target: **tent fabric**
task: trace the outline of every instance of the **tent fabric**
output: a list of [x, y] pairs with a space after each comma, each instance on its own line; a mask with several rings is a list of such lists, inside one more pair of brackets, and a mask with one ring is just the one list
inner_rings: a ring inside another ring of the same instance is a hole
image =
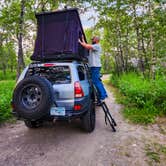
[[81, 38], [82, 34], [85, 37], [79, 16], [78, 11], [75, 9], [68, 9], [66, 10], [38, 14], [36, 15], [37, 21], [37, 36], [35, 44], [34, 52], [31, 58], [33, 60], [45, 60], [52, 59], [50, 60], [59, 59], [86, 59], [88, 55], [88, 51], [83, 48], [78, 42], [78, 38]]

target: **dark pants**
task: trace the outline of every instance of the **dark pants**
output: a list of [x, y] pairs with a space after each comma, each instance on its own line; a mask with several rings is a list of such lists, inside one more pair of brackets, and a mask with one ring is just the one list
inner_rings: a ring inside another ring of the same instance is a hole
[[100, 99], [102, 100], [106, 98], [107, 96], [107, 94], [103, 84], [100, 79], [100, 71], [101, 67], [91, 67], [90, 70], [91, 68], [92, 81], [93, 83], [97, 89], [99, 93]]

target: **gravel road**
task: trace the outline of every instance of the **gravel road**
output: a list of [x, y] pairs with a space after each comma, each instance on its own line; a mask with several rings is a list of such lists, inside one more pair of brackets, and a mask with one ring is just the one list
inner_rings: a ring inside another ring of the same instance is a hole
[[[106, 102], [110, 110], [118, 125], [117, 128], [117, 132], [113, 133], [110, 127], [105, 125], [104, 118], [104, 114], [101, 107], [97, 107], [96, 113], [97, 115], [95, 132], [89, 134], [85, 133], [81, 130], [79, 121], [72, 121], [71, 123], [63, 122], [57, 122], [54, 124], [45, 124], [42, 128], [36, 129], [30, 129], [26, 128], [23, 122], [19, 121], [15, 124], [6, 124], [0, 127], [0, 166], [145, 166], [150, 164], [164, 166], [165, 162], [161, 158], [160, 163], [153, 162], [146, 156], [145, 145], [155, 142], [166, 144], [166, 134], [159, 132], [160, 129], [158, 125], [152, 125], [147, 127], [143, 126], [130, 124], [125, 120], [123, 118], [121, 114], [122, 107], [116, 103], [112, 94], [108, 90], [109, 97]], [[109, 77], [104, 77], [105, 79]]]

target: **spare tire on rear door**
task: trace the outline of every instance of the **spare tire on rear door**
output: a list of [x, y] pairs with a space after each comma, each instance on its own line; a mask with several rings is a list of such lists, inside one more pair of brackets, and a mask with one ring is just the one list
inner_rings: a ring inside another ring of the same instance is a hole
[[53, 88], [51, 84], [47, 79], [36, 76], [33, 76], [26, 78], [19, 82], [14, 91], [13, 98], [13, 103], [15, 110], [21, 118], [23, 118], [29, 120], [36, 120], [40, 119], [45, 116], [49, 114], [50, 109], [53, 104]]

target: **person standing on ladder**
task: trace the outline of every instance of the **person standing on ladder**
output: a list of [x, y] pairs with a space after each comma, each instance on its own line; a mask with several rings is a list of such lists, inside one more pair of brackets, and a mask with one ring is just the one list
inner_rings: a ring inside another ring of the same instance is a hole
[[89, 50], [89, 55], [88, 59], [91, 72], [92, 76], [92, 81], [95, 86], [97, 89], [99, 93], [100, 101], [103, 102], [104, 102], [104, 101], [107, 96], [108, 98], [107, 93], [101, 80], [100, 79], [101, 62], [101, 58], [100, 60], [102, 50], [100, 44], [99, 45], [100, 39], [98, 36], [94, 36], [92, 39], [92, 44], [89, 44], [85, 42], [84, 37], [82, 37], [82, 42], [80, 39], [78, 40], [81, 45], [85, 48]]

